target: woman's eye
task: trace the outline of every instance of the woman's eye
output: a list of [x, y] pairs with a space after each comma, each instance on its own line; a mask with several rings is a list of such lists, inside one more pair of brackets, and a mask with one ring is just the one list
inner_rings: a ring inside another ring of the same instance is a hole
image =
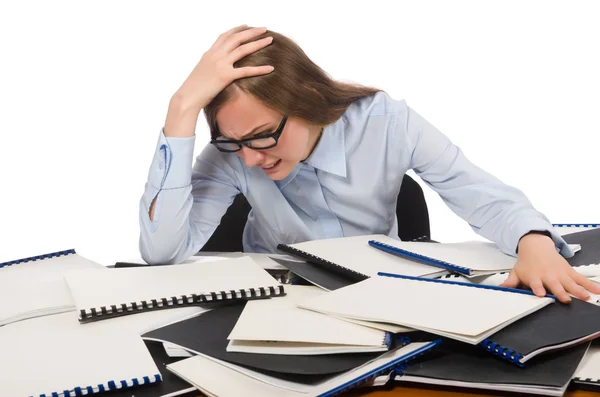
[[273, 133], [269, 131], [266, 132], [263, 132], [258, 134], [253, 137], [254, 138], [259, 138], [266, 137], [271, 134]]

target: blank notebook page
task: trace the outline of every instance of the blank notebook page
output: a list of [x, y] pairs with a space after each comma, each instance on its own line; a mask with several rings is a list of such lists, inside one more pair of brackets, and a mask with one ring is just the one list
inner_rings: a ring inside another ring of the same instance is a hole
[[228, 337], [231, 340], [272, 341], [299, 342], [344, 345], [379, 346], [384, 344], [386, 332], [366, 327], [314, 312], [298, 308], [296, 303], [328, 293], [318, 288], [310, 286], [287, 286], [286, 291], [286, 296], [277, 299], [257, 300], [247, 302], [241, 315]]
[[376, 276], [355, 284], [319, 296], [300, 303], [300, 307], [327, 314], [373, 321], [393, 323], [459, 339], [474, 344], [484, 339], [484, 333], [489, 333], [500, 325], [504, 326], [554, 301], [550, 298], [540, 298], [531, 295], [441, 283], [380, 276]]
[[308, 241], [289, 245], [290, 246], [309, 253], [318, 257], [363, 274], [367, 276], [375, 276], [379, 272], [393, 273], [411, 276], [422, 276], [439, 275], [442, 269], [435, 267], [418, 263], [386, 253], [369, 246], [368, 240], [376, 240], [388, 244], [398, 240], [396, 240], [384, 235], [367, 235]]
[[279, 283], [251, 259], [246, 257], [210, 262], [163, 266], [153, 266], [109, 269], [105, 271], [93, 270], [75, 271], [68, 273], [65, 277], [75, 302], [78, 311], [106, 306], [148, 301], [166, 298], [205, 294], [234, 291], [273, 287], [278, 287]]
[[113, 381], [120, 387], [120, 381], [125, 379], [130, 387], [135, 379], [142, 385], [145, 377], [154, 382], [159, 372], [142, 339], [135, 333], [123, 330], [109, 329], [100, 323], [80, 325], [74, 312], [70, 312], [31, 319], [0, 327], [0, 349], [2, 356], [0, 363], [0, 372], [2, 376], [0, 396], [51, 396], [54, 391], [61, 397], [64, 390], [70, 390], [72, 396], [74, 388], [92, 386], [98, 391], [98, 385], [103, 385], [108, 390], [109, 381]]

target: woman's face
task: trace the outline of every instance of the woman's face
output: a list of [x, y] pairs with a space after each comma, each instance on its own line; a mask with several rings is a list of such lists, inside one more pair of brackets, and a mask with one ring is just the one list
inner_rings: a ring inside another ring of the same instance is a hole
[[[251, 149], [245, 146], [235, 154], [241, 158], [248, 167], [261, 167], [270, 179], [277, 180], [285, 179], [300, 161], [306, 159], [311, 152], [317, 140], [321, 127], [311, 125], [295, 117], [288, 117], [287, 121], [276, 146], [270, 149], [260, 150]], [[226, 138], [236, 140], [246, 139], [261, 134], [274, 132], [280, 124], [284, 116], [276, 111], [268, 107], [250, 95], [236, 88], [233, 98], [220, 108], [217, 114], [216, 119], [220, 133]]]

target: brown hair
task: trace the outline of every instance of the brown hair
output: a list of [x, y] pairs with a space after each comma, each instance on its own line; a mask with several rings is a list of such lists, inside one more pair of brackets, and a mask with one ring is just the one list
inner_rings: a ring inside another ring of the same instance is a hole
[[357, 100], [377, 93], [380, 89], [336, 81], [312, 61], [296, 43], [284, 35], [272, 31], [268, 31], [252, 40], [270, 36], [274, 38], [271, 44], [237, 61], [233, 67], [271, 65], [275, 67], [274, 71], [268, 74], [235, 80], [212, 100], [203, 110], [212, 134], [216, 132], [216, 115], [221, 106], [231, 99], [236, 87], [258, 99], [267, 106], [291, 117], [297, 117], [314, 125], [325, 126], [333, 123], [341, 117], [351, 103]]

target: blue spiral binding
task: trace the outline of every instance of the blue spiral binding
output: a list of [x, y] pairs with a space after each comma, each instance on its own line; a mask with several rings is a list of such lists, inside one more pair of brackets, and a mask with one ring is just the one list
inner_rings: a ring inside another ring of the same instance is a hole
[[468, 268], [456, 265], [440, 260], [415, 253], [384, 243], [374, 240], [369, 240], [369, 245], [381, 250], [403, 258], [433, 266], [439, 267], [465, 275], [472, 275], [472, 270]]
[[600, 224], [552, 224], [553, 227], [600, 227]]
[[400, 358], [395, 362], [384, 365], [343, 384], [329, 391], [320, 394], [315, 397], [328, 397], [340, 395], [354, 388], [359, 387], [364, 384], [373, 380], [379, 376], [390, 374], [403, 365], [405, 369], [408, 362], [412, 361], [416, 358], [437, 347], [442, 343], [442, 339], [437, 339], [424, 346]]
[[[489, 285], [470, 283], [461, 282], [442, 279], [433, 279], [421, 277], [409, 276], [382, 272], [378, 272], [377, 275], [380, 276], [396, 278], [400, 278], [412, 280], [429, 282], [447, 284], [463, 286], [475, 288], [487, 289], [531, 295], [535, 296], [535, 292], [528, 290], [524, 290], [512, 288]], [[545, 297], [556, 299], [556, 296], [550, 294], [546, 294]]]
[[496, 343], [489, 339], [484, 339], [480, 344], [484, 349], [520, 367], [525, 367], [524, 363], [519, 361], [525, 356], [514, 351]]
[[41, 255], [26, 258], [0, 263], [0, 268], [1, 268], [32, 261], [48, 259], [50, 258], [64, 256], [71, 254], [76, 254], [75, 249], [70, 249], [68, 250], [60, 251], [52, 253]]
[[[128, 385], [128, 381], [124, 380], [121, 380], [117, 382], [113, 380], [108, 381], [106, 385], [102, 384], [99, 384], [95, 387], [91, 386], [81, 387], [76, 387], [71, 390], [63, 390], [61, 393], [53, 392], [49, 395], [45, 394], [40, 394], [39, 397], [62, 397], [81, 396], [104, 392], [111, 390], [119, 390], [134, 387], [140, 385], [162, 382], [162, 378], [160, 374], [156, 374], [151, 377], [147, 376], [143, 376], [143, 381], [141, 382], [136, 378], [131, 378], [131, 386]], [[116, 386], [120, 383], [120, 387]]]

